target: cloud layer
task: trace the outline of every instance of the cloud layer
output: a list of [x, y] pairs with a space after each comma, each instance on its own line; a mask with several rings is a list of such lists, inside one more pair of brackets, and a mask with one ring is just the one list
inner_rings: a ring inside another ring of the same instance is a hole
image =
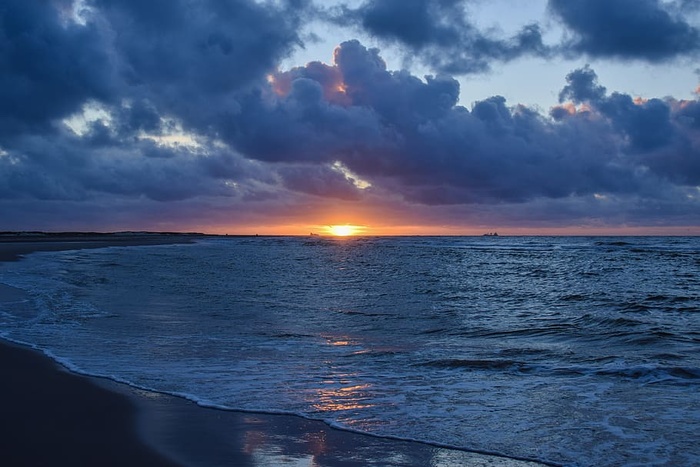
[[696, 57], [700, 47], [700, 30], [684, 20], [683, 13], [691, 9], [691, 2], [686, 2], [676, 6], [656, 0], [549, 0], [549, 6], [551, 10], [571, 32], [571, 38], [566, 45], [568, 53], [582, 53], [592, 57], [599, 57], [646, 60], [652, 62], [664, 61], [680, 57]]
[[[347, 212], [395, 223], [486, 224], [546, 226], [603, 222], [616, 225], [698, 225], [700, 221], [700, 101], [669, 98], [643, 100], [605, 88], [590, 65], [576, 69], [563, 79], [559, 102], [547, 114], [491, 95], [467, 108], [459, 105], [460, 85], [450, 73], [480, 72], [497, 63], [528, 55], [544, 57], [562, 52], [656, 62], [697, 53], [697, 30], [670, 11], [671, 5], [650, 0], [636, 2], [638, 15], [622, 15], [623, 2], [550, 2], [550, 9], [571, 32], [566, 44], [544, 46], [538, 25], [530, 25], [514, 37], [502, 39], [483, 34], [470, 23], [462, 2], [445, 0], [438, 2], [367, 2], [354, 9], [344, 7], [335, 12], [380, 38], [402, 44], [434, 67], [438, 75], [422, 77], [388, 69], [379, 51], [352, 39], [339, 45], [330, 64], [315, 62], [280, 72], [276, 65], [301, 44], [299, 30], [320, 12], [313, 4], [300, 0], [272, 3], [203, 1], [35, 2], [7, 0], [0, 11], [0, 176], [0, 229], [167, 228], [291, 225], [341, 206]], [[659, 30], [662, 40], [628, 43], [626, 30]], [[616, 31], [603, 37], [596, 28], [602, 23]]]
[[550, 47], [544, 45], [540, 26], [535, 23], [525, 26], [513, 37], [503, 38], [481, 31], [471, 22], [466, 10], [467, 2], [458, 0], [384, 0], [382, 1], [367, 1], [357, 8], [344, 7], [335, 16], [335, 21], [344, 24], [354, 24], [374, 36], [391, 43], [397, 43], [406, 47], [411, 55], [416, 55], [432, 68], [445, 73], [476, 73], [488, 70], [493, 62], [507, 62], [526, 55], [546, 57], [553, 53]]
[[346, 7], [336, 8], [331, 16], [340, 24], [351, 24], [388, 44], [397, 44], [403, 47], [407, 57], [416, 58], [436, 71], [452, 74], [468, 74], [486, 72], [496, 63], [503, 63], [526, 57], [550, 59], [556, 57], [574, 58], [579, 57], [634, 60], [656, 63], [682, 58], [697, 58], [700, 47], [700, 29], [686, 21], [687, 14], [697, 10], [697, 4], [688, 0], [671, 3], [656, 0], [548, 0], [548, 12], [564, 29], [565, 37], [561, 42], [547, 43], [544, 38], [547, 27], [535, 21], [525, 25], [516, 33], [510, 36], [489, 30], [481, 30], [470, 16], [468, 8], [477, 2], [466, 0], [367, 0], [355, 8]]

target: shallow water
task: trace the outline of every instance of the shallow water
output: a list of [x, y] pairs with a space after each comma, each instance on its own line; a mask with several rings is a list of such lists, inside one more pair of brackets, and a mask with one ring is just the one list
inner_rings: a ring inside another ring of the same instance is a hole
[[700, 451], [696, 442], [700, 420], [700, 238], [660, 237], [547, 237], [257, 238], [229, 238], [202, 241], [198, 244], [118, 248], [35, 254], [20, 262], [0, 265], [0, 282], [29, 291], [34, 306], [6, 306], [0, 312], [1, 336], [36, 346], [75, 370], [191, 398], [205, 405], [269, 412], [295, 413], [354, 430], [524, 458], [579, 465], [700, 464]]

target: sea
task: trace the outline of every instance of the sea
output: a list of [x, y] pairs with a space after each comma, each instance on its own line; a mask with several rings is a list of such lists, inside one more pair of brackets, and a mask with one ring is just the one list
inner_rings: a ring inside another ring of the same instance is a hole
[[232, 237], [204, 238], [197, 243], [35, 253], [18, 262], [0, 264], [0, 282], [27, 291], [29, 300], [0, 307], [0, 337], [37, 348], [74, 371], [108, 378], [137, 387], [188, 398], [204, 406], [267, 413], [286, 413], [324, 421], [334, 427], [385, 437], [415, 440], [435, 445], [574, 466], [639, 465], [700, 465], [700, 237]]

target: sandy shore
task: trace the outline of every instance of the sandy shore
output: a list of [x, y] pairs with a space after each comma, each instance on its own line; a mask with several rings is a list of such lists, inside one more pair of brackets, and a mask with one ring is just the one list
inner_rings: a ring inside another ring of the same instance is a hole
[[[81, 376], [69, 372], [39, 352], [0, 341], [0, 364], [3, 371], [3, 383], [0, 387], [0, 417], [3, 421], [0, 448], [4, 465], [129, 465], [262, 466], [290, 465], [299, 466], [448, 466], [459, 465], [492, 466], [541, 465], [533, 463], [436, 447], [420, 443], [384, 439], [333, 429], [323, 423], [292, 416], [247, 413], [204, 408], [184, 399], [137, 389], [107, 380]], [[0, 238], [0, 261], [15, 260], [34, 251], [49, 251], [123, 245], [157, 244], [192, 241], [188, 236], [147, 236], [141, 239], [129, 234], [125, 237], [31, 238]], [[24, 291], [0, 285], [0, 307], [23, 306]]]
[[188, 243], [207, 236], [199, 234], [120, 233], [91, 234], [69, 233], [18, 235], [6, 234], [0, 235], [0, 261], [15, 261], [27, 254], [38, 251], [56, 251], [80, 249], [101, 248], [111, 246], [127, 246], [181, 243]]
[[3, 370], [3, 383], [0, 390], [0, 417], [2, 421], [3, 432], [0, 438], [0, 449], [3, 465], [21, 466], [82, 465], [150, 465], [159, 466], [176, 465], [145, 444], [134, 429], [136, 421], [136, 411], [128, 398], [100, 387], [83, 378], [60, 369], [50, 360], [36, 352], [3, 343], [0, 347], [0, 365]]

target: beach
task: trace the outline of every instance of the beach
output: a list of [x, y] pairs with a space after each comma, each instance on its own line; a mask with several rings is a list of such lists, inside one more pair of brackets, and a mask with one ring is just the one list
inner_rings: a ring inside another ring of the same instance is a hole
[[[142, 390], [106, 379], [78, 375], [70, 372], [40, 352], [4, 341], [0, 346], [0, 360], [5, 373], [1, 389], [3, 429], [0, 445], [6, 465], [209, 465], [256, 466], [284, 465], [307, 466], [346, 466], [375, 465], [416, 466], [481, 465], [486, 466], [539, 465], [531, 462], [444, 448], [422, 443], [376, 437], [334, 429], [322, 422], [289, 415], [251, 413], [202, 407], [183, 398]], [[117, 246], [190, 242], [194, 238], [186, 235], [163, 235], [149, 235], [36, 237], [4, 236], [0, 240], [0, 261], [11, 261], [36, 251], [50, 251]], [[7, 306], [23, 306], [24, 291], [8, 286], [0, 286], [0, 304]]]
[[16, 261], [24, 255], [40, 251], [55, 251], [100, 248], [112, 246], [124, 246], [153, 245], [179, 243], [189, 243], [198, 238], [203, 238], [207, 235], [194, 233], [190, 234], [157, 233], [137, 232], [111, 233], [91, 233], [69, 232], [67, 233], [24, 233], [20, 234], [6, 233], [0, 233], [0, 261]]

